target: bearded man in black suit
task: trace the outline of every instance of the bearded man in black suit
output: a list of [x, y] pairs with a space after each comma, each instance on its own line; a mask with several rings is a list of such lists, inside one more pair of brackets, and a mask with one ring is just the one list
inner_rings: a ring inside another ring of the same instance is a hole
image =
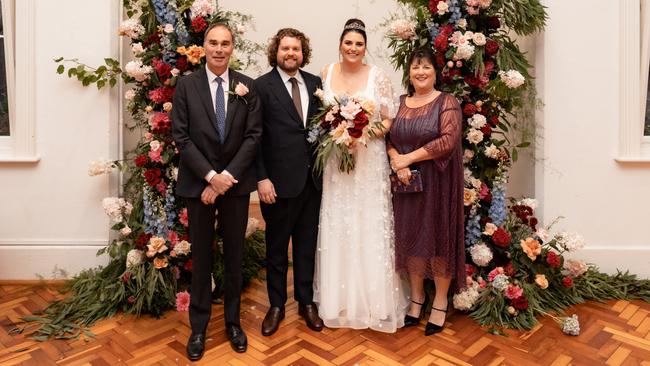
[[321, 78], [300, 69], [309, 62], [311, 51], [308, 38], [300, 31], [290, 28], [279, 29], [272, 39], [267, 50], [269, 63], [274, 69], [255, 80], [262, 111], [263, 133], [260, 151], [256, 159], [258, 195], [261, 201], [261, 209], [266, 225], [266, 235], [267, 285], [270, 307], [262, 323], [262, 335], [269, 336], [275, 332], [284, 316], [287, 296], [288, 246], [291, 238], [294, 275], [294, 297], [299, 304], [299, 313], [305, 320], [308, 327], [315, 331], [321, 331], [323, 324], [313, 300], [313, 286], [314, 264], [321, 196], [321, 179], [313, 173], [313, 151], [307, 140], [306, 126], [312, 116], [318, 112], [320, 101], [314, 94], [321, 86]]
[[192, 276], [190, 310], [189, 314], [192, 332], [187, 345], [187, 355], [192, 361], [203, 357], [205, 336], [211, 313], [211, 279], [213, 255], [212, 246], [215, 235], [215, 210], [219, 233], [223, 239], [223, 247], [225, 267], [224, 315], [227, 335], [233, 349], [238, 352], [246, 352], [247, 338], [240, 325], [240, 297], [242, 286], [242, 261], [250, 193], [255, 190], [256, 184], [254, 162], [262, 132], [260, 107], [252, 79], [227, 67], [234, 47], [233, 31], [224, 23], [216, 23], [206, 30], [204, 41], [206, 67], [179, 79], [175, 91], [172, 114], [172, 133], [180, 154], [179, 170], [176, 191], [178, 195], [184, 198], [188, 210], [189, 234], [192, 247]]

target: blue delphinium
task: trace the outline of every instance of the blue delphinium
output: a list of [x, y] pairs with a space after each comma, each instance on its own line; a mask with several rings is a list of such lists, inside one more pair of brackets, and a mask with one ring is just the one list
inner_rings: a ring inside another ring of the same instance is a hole
[[459, 2], [459, 0], [449, 0], [450, 5], [449, 6], [448, 11], [450, 14], [450, 18], [449, 22], [455, 24], [462, 18], [461, 9]]
[[428, 31], [432, 39], [436, 40], [435, 39], [438, 35], [440, 32], [440, 28], [438, 24], [436, 23], [432, 23], [428, 22], [427, 25]]
[[189, 35], [184, 23], [180, 21], [176, 23], [175, 29], [177, 38], [179, 43], [184, 46], [187, 46], [189, 42]]
[[152, 199], [150, 190], [148, 186], [143, 186], [143, 207], [144, 213], [145, 233], [157, 236], [161, 236], [166, 232], [165, 213], [163, 209], [162, 211], [158, 201]]
[[489, 215], [492, 219], [492, 223], [498, 226], [502, 225], [506, 218], [506, 196], [505, 183], [496, 182], [492, 190], [492, 200], [491, 205], [489, 209]]
[[176, 4], [174, 0], [151, 0], [154, 7], [154, 10], [158, 23], [162, 25], [169, 24], [175, 25], [177, 17], [176, 14]]
[[165, 202], [164, 209], [167, 223], [166, 227], [166, 231], [170, 231], [173, 227], [175, 220], [177, 216], [175, 204], [175, 198], [170, 184], [167, 190], [167, 193], [165, 197]]
[[480, 215], [472, 211], [470, 218], [468, 220], [465, 233], [465, 244], [468, 248], [472, 246], [477, 243], [480, 238], [482, 233], [480, 226]]

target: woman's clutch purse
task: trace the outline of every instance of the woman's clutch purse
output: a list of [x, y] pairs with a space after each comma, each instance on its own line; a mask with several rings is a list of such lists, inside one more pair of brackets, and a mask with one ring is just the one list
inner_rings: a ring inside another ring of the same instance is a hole
[[423, 191], [423, 185], [420, 170], [411, 170], [411, 178], [409, 184], [405, 185], [400, 181], [395, 173], [390, 175], [391, 187], [391, 191], [394, 193], [415, 193]]

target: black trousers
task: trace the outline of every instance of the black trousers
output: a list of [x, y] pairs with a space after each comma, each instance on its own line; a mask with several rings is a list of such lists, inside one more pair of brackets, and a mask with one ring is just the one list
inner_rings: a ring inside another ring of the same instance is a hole
[[189, 235], [192, 246], [192, 271], [191, 296], [189, 316], [193, 333], [205, 333], [211, 316], [211, 280], [213, 265], [213, 245], [215, 230], [215, 210], [217, 211], [216, 218], [218, 225], [218, 233], [222, 237], [225, 267], [224, 290], [224, 315], [226, 325], [240, 325], [240, 296], [242, 288], [242, 262], [246, 228], [248, 219], [249, 194], [241, 196], [219, 196], [214, 204], [204, 205], [199, 198], [187, 198], [186, 203], [188, 210]]
[[260, 203], [262, 214], [266, 223], [267, 290], [271, 306], [283, 308], [287, 300], [288, 243], [291, 238], [294, 275], [294, 299], [302, 304], [311, 304], [313, 300], [313, 281], [315, 254], [317, 239], [321, 192], [316, 189], [312, 180], [309, 178], [303, 190], [296, 198], [276, 198], [276, 204]]

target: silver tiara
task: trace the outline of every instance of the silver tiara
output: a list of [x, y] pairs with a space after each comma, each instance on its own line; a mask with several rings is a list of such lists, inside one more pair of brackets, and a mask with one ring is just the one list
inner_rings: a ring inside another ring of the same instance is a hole
[[365, 32], [365, 27], [362, 25], [358, 23], [352, 23], [344, 26], [344, 30], [359, 30]]

